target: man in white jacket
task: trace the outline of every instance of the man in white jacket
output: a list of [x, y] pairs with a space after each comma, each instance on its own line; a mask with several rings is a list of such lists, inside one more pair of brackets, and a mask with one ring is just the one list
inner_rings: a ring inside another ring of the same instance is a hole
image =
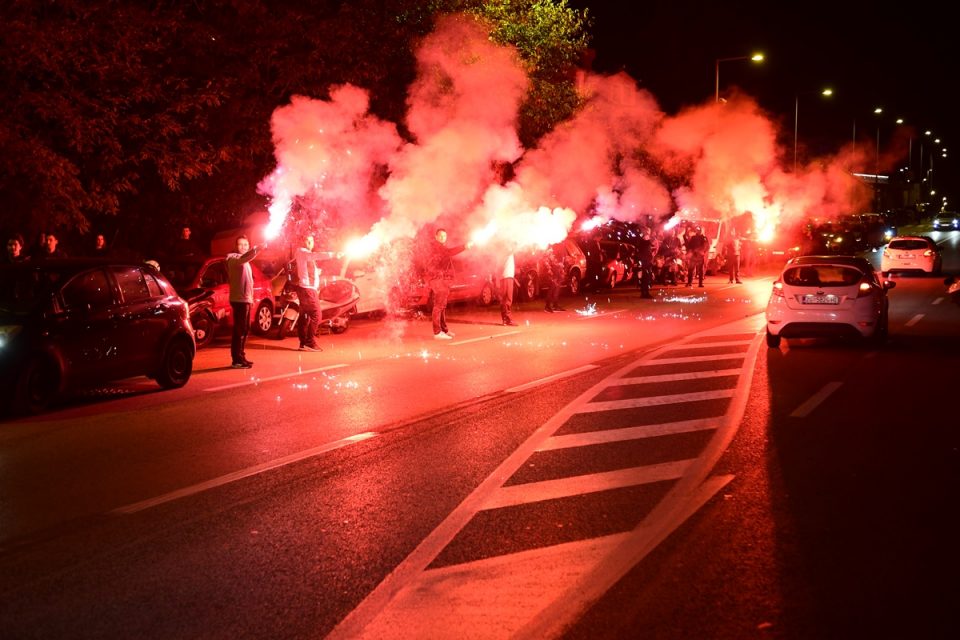
[[261, 249], [258, 245], [250, 249], [249, 239], [242, 234], [236, 241], [236, 252], [227, 254], [226, 262], [229, 284], [229, 295], [233, 318], [233, 325], [231, 345], [232, 368], [250, 368], [253, 363], [245, 358], [245, 342], [248, 336], [252, 304], [254, 300], [254, 282], [250, 263]]

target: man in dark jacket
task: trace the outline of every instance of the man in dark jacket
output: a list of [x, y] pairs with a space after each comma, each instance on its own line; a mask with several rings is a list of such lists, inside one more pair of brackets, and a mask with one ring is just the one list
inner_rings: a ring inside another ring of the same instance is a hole
[[701, 227], [697, 227], [694, 234], [690, 237], [686, 244], [689, 257], [690, 266], [687, 276], [687, 286], [692, 286], [693, 278], [697, 278], [699, 287], [704, 287], [703, 283], [706, 254], [708, 246], [708, 241], [703, 232]]
[[451, 247], [447, 245], [447, 233], [445, 229], [439, 227], [435, 233], [435, 239], [431, 244], [427, 266], [427, 278], [433, 295], [432, 322], [434, 338], [440, 340], [450, 340], [453, 336], [447, 327], [445, 312], [454, 275], [453, 257], [472, 245], [472, 243]]
[[644, 229], [636, 243], [637, 249], [637, 257], [640, 263], [640, 270], [638, 282], [642, 298], [652, 298], [651, 291], [651, 286], [653, 278], [653, 260], [654, 254], [653, 243], [648, 230]]

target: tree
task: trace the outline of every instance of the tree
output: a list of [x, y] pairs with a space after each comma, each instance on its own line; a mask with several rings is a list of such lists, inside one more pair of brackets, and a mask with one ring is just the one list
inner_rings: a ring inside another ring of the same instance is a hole
[[586, 47], [587, 16], [567, 8], [566, 1], [459, 1], [372, 0], [299, 2], [295, 0], [213, 0], [137, 2], [130, 0], [36, 2], [32, 0], [5, 0], [0, 37], [0, 99], [5, 106], [0, 115], [0, 196], [5, 204], [5, 223], [29, 234], [53, 226], [66, 235], [112, 224], [127, 242], [145, 243], [165, 236], [176, 223], [189, 222], [203, 233], [234, 225], [266, 204], [254, 189], [274, 163], [269, 125], [271, 112], [297, 94], [324, 98], [329, 86], [348, 82], [369, 90], [373, 113], [396, 124], [404, 119], [406, 91], [414, 75], [413, 41], [429, 32], [438, 11], [471, 11], [493, 22], [493, 39], [517, 46], [535, 82], [521, 115], [521, 140], [531, 143], [577, 107], [573, 72]]

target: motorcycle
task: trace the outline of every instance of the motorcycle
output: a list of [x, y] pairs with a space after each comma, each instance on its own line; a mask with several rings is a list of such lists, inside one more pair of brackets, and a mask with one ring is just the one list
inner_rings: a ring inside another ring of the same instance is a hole
[[[324, 331], [335, 334], [341, 334], [347, 330], [350, 318], [353, 314], [360, 296], [359, 291], [354, 283], [345, 279], [323, 279], [318, 293], [320, 316], [317, 331], [318, 335]], [[276, 339], [281, 340], [296, 333], [296, 328], [299, 317], [299, 302], [296, 287], [288, 280], [279, 299], [280, 318], [277, 324]]]
[[188, 312], [194, 332], [194, 336], [197, 350], [211, 344], [222, 319], [222, 312], [218, 313], [214, 308], [214, 290], [203, 288], [195, 288], [184, 292], [181, 296], [188, 305]]

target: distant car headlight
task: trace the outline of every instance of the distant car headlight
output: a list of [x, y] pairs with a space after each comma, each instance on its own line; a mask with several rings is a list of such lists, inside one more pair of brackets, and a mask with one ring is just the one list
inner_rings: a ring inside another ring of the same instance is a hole
[[4, 349], [9, 344], [13, 337], [17, 335], [22, 329], [22, 325], [0, 325], [0, 350]]

